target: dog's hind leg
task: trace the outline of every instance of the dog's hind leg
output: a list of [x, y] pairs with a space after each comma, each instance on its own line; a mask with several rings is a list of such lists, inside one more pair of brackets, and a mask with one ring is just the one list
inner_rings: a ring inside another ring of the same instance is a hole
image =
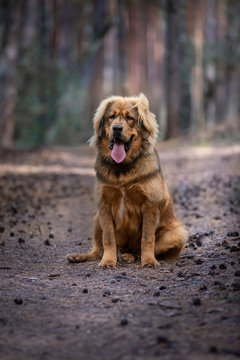
[[157, 230], [156, 234], [155, 243], [155, 255], [157, 259], [162, 260], [176, 260], [179, 256], [179, 255], [185, 244], [187, 236], [187, 232], [179, 221], [174, 221], [168, 225]]
[[83, 253], [69, 254], [67, 257], [69, 262], [72, 263], [76, 263], [88, 261], [94, 261], [100, 259], [101, 259], [103, 251], [102, 242], [102, 230], [100, 224], [99, 217], [97, 214], [95, 218], [94, 233], [94, 245], [92, 250], [88, 253]]

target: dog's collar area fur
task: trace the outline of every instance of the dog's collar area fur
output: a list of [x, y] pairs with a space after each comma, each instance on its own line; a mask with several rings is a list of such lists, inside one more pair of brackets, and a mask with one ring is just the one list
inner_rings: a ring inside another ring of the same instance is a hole
[[[100, 180], [102, 183], [110, 185], [118, 185], [118, 183], [120, 175], [124, 175], [126, 174], [121, 174], [117, 177], [117, 181], [112, 181], [107, 178], [98, 171], [96, 171], [96, 175], [98, 180]], [[140, 182], [149, 180], [153, 178], [158, 174], [162, 174], [161, 173], [159, 169], [156, 169], [151, 172], [147, 174], [137, 178], [137, 181]], [[136, 182], [136, 179], [134, 179], [127, 182], [127, 185], [130, 185]], [[122, 180], [119, 182], [122, 183]]]
[[99, 154], [98, 155], [95, 168], [97, 174], [99, 173], [98, 168], [98, 164], [100, 164], [100, 169], [105, 168], [109, 174], [111, 174], [118, 178], [122, 175], [127, 175], [134, 167], [136, 163], [144, 154], [141, 151], [138, 155], [132, 162], [128, 163], [123, 162], [121, 163], [116, 163], [113, 159], [105, 158], [103, 155]]
[[[115, 184], [119, 182], [119, 180], [124, 181], [123, 177], [127, 176], [132, 173], [133, 176], [130, 176], [131, 179], [135, 178], [134, 174], [136, 173], [137, 164], [139, 160], [145, 158], [145, 161], [149, 162], [149, 161], [153, 160], [153, 154], [147, 154], [142, 150], [138, 155], [132, 162], [128, 163], [116, 163], [111, 159], [104, 157], [100, 152], [98, 154], [95, 165], [96, 176], [101, 182], [111, 184]], [[142, 175], [143, 179], [147, 179], [158, 173], [162, 174], [161, 173], [161, 169], [158, 163], [157, 158], [154, 161], [155, 164], [148, 173]]]

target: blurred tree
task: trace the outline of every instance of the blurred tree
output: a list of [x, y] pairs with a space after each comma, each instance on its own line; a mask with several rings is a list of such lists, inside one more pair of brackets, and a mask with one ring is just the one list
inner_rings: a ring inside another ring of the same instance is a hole
[[240, 57], [240, 23], [239, 19], [240, 9], [240, 2], [236, 0], [229, 0], [227, 3], [227, 21], [228, 21], [226, 45], [226, 85], [227, 89], [226, 116], [226, 121], [231, 125], [240, 129], [239, 117], [240, 105], [240, 65], [239, 61]]
[[21, 13], [25, 4], [13, 0], [11, 1], [3, 1], [2, 5], [4, 13], [4, 32], [2, 44], [3, 44], [2, 49], [1, 63], [2, 71], [2, 78], [4, 89], [4, 95], [1, 106], [2, 112], [0, 123], [1, 141], [1, 145], [4, 147], [11, 147], [13, 144], [13, 138], [15, 125], [14, 112], [17, 91], [16, 86], [16, 67], [19, 49], [18, 38], [20, 30], [21, 20]]
[[214, 131], [220, 124], [236, 135], [236, 130], [240, 128], [239, 122], [240, 72], [239, 59], [240, 55], [239, 22], [240, 2], [236, 0], [48, 0], [0, 0], [0, 110], [2, 115], [0, 119], [0, 145], [5, 147], [16, 146], [30, 147], [43, 144], [77, 144], [88, 139], [91, 135], [92, 129], [91, 117], [100, 100], [112, 94], [129, 95], [145, 92], [149, 98], [152, 111], [157, 115], [160, 125], [160, 138], [169, 138], [192, 132], [201, 133]]
[[204, 28], [206, 5], [206, 0], [193, 1], [195, 0], [190, 0], [186, 3], [188, 4], [189, 20], [190, 26], [189, 30], [189, 34], [193, 44], [194, 54], [194, 59], [193, 66], [191, 72], [191, 114], [191, 126], [193, 130], [203, 132], [205, 126], [204, 105], [204, 97], [203, 66], [203, 55], [204, 33]]
[[180, 38], [180, 22], [181, 20], [179, 12], [180, 6], [182, 6], [182, 0], [170, 0], [166, 2], [167, 24], [167, 40], [166, 44], [167, 50], [167, 113], [167, 122], [166, 139], [177, 136], [179, 132], [179, 115], [180, 93], [180, 68], [183, 64], [180, 64], [179, 52]]

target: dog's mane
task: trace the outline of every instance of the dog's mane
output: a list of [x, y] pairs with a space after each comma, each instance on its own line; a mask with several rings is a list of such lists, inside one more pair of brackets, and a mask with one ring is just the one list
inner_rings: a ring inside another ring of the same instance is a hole
[[94, 130], [94, 135], [90, 138], [88, 142], [89, 142], [90, 146], [97, 146], [98, 135], [99, 129], [103, 123], [104, 116], [107, 109], [109, 105], [113, 102], [131, 102], [135, 105], [132, 106], [137, 109], [139, 117], [138, 122], [139, 120], [139, 126], [141, 126], [148, 131], [149, 135], [147, 139], [150, 144], [154, 146], [157, 140], [158, 136], [158, 124], [156, 118], [154, 114], [150, 112], [149, 107], [149, 103], [146, 97], [142, 92], [137, 96], [131, 96], [127, 97], [117, 96], [111, 96], [101, 102], [95, 113], [93, 120]]

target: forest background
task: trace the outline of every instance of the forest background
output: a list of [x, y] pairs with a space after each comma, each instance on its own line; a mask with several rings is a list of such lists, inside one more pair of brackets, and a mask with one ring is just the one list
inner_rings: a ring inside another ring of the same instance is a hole
[[200, 139], [223, 138], [239, 139], [240, 121], [240, 1], [236, 0], [62, 0], [0, 0], [0, 146], [5, 147], [30, 148], [41, 145], [77, 145], [87, 140], [92, 134], [92, 119], [94, 111], [102, 99], [110, 95], [130, 95], [144, 92], [149, 99], [151, 109], [157, 116], [160, 127], [160, 139], [168, 139], [188, 135]]

